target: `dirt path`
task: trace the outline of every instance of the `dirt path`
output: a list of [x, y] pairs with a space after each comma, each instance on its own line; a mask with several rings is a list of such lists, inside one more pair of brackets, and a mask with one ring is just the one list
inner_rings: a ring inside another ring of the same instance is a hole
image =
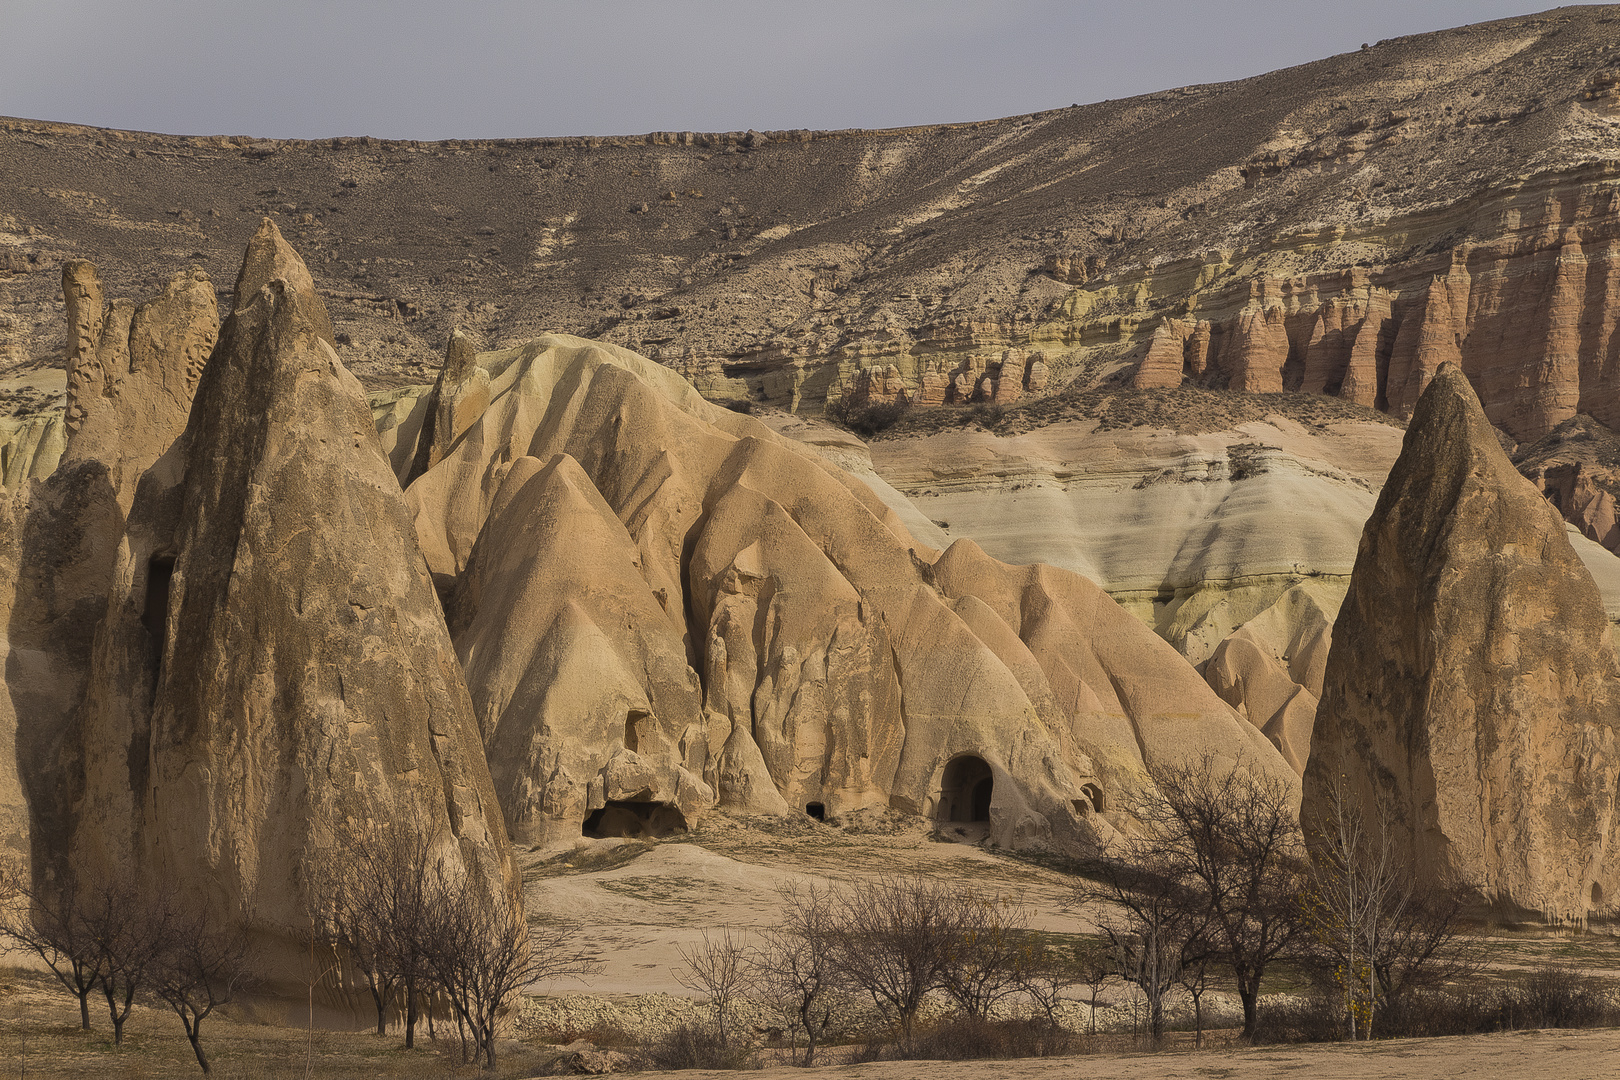
[[[1614, 1077], [1620, 1048], [1620, 1030], [1582, 1031], [1535, 1031], [1424, 1040], [1393, 1040], [1358, 1045], [1334, 1044], [1180, 1053], [978, 1062], [891, 1062], [806, 1069], [772, 1068], [747, 1074], [760, 1080], [1063, 1080], [1267, 1080], [1282, 1077], [1306, 1077], [1310, 1080], [1442, 1080], [1463, 1077], [1485, 1080], [1583, 1080]], [[684, 1080], [718, 1080], [737, 1077], [736, 1073], [686, 1071], [677, 1073], [641, 1073], [643, 1078], [669, 1077]]]

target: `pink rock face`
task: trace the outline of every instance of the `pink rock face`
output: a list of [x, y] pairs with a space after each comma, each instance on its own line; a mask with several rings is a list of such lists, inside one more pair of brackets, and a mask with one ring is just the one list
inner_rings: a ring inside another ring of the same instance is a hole
[[1588, 538], [1612, 551], [1620, 552], [1620, 520], [1617, 515], [1615, 498], [1595, 481], [1588, 468], [1581, 463], [1554, 466], [1531, 478], [1560, 512]]
[[1157, 327], [1150, 342], [1147, 354], [1133, 377], [1133, 386], [1139, 389], [1166, 388], [1179, 387], [1183, 382], [1184, 351], [1189, 327], [1173, 319], [1167, 319]]
[[1199, 298], [1189, 319], [1167, 319], [1156, 327], [1133, 383], [1140, 388], [1177, 386], [1185, 376], [1200, 385], [1263, 392], [1291, 389], [1330, 394], [1406, 417], [1443, 363], [1457, 363], [1473, 386], [1489, 421], [1521, 442], [1532, 442], [1580, 412], [1620, 426], [1620, 197], [1605, 183], [1564, 178], [1508, 194], [1492, 210], [1493, 235], [1484, 242], [1467, 242], [1412, 262], [1290, 279], [1255, 278]]
[[1259, 302], [1252, 302], [1239, 315], [1222, 348], [1219, 363], [1230, 379], [1230, 389], [1254, 392], [1269, 393], [1283, 390], [1283, 370], [1289, 351], [1285, 322], [1286, 315], [1281, 307], [1261, 307]]

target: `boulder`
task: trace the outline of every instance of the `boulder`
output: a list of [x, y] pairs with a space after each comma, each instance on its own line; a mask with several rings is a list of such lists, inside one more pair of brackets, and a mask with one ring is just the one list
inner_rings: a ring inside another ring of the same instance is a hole
[[1323, 814], [1328, 793], [1341, 775], [1366, 815], [1386, 814], [1399, 851], [1424, 880], [1468, 884], [1479, 900], [1510, 914], [1576, 921], [1612, 910], [1618, 874], [1610, 851], [1617, 767], [1615, 721], [1620, 712], [1620, 676], [1598, 588], [1572, 548], [1557, 512], [1506, 458], [1469, 382], [1455, 364], [1444, 364], [1418, 399], [1401, 453], [1364, 530], [1350, 586], [1333, 631], [1305, 780], [1305, 818]]

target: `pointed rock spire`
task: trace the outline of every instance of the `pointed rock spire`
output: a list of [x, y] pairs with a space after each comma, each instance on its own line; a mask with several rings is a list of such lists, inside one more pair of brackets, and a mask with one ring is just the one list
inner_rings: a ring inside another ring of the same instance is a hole
[[84, 790], [71, 853], [79, 877], [105, 874], [104, 862], [131, 859], [142, 874], [208, 900], [216, 916], [248, 926], [264, 941], [264, 994], [288, 993], [314, 876], [342, 836], [401, 821], [432, 835], [436, 854], [472, 888], [518, 904], [510, 851], [463, 677], [398, 486], [377, 440], [365, 394], [328, 342], [326, 314], [298, 258], [270, 226], [254, 237], [240, 281], [249, 282], [268, 264], [279, 274], [242, 295], [201, 378], [186, 435], [167, 473], [141, 485], [106, 619], [98, 633], [93, 683], [100, 687], [78, 725]]
[[300, 296], [305, 315], [316, 335], [335, 347], [336, 342], [325, 306], [319, 299], [312, 277], [303, 261], [285, 240], [272, 220], [265, 216], [249, 242], [235, 285], [235, 301], [238, 311], [249, 304], [262, 287], [279, 278], [286, 282], [289, 291]]
[[1472, 885], [1482, 901], [1513, 912], [1576, 921], [1611, 909], [1620, 878], [1610, 845], [1616, 796], [1620, 675], [1598, 589], [1572, 548], [1559, 515], [1506, 458], [1467, 378], [1454, 364], [1444, 364], [1418, 399], [1403, 448], [1364, 531], [1348, 594], [1336, 621], [1305, 779], [1305, 820], [1326, 814], [1329, 794], [1341, 775], [1368, 821], [1384, 810], [1399, 848], [1416, 872], [1433, 882], [1452, 880]]

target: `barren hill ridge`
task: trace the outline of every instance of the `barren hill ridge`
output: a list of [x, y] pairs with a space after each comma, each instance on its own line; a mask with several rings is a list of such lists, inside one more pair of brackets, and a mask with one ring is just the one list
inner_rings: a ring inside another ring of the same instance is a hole
[[1361, 404], [1403, 412], [1443, 360], [1461, 359], [1494, 424], [1531, 441], [1578, 412], [1620, 420], [1620, 374], [1613, 370], [1620, 98], [1620, 7], [1592, 5], [1395, 40], [1249, 79], [972, 123], [882, 131], [728, 133], [426, 143], [349, 138], [305, 142], [129, 133], [26, 120], [0, 120], [0, 358], [14, 413], [48, 405], [59, 383], [29, 366], [59, 367], [64, 356], [58, 268], [72, 257], [96, 260], [112, 293], [150, 295], [171, 267], [195, 262], [223, 283], [260, 215], [271, 215], [304, 254], [330, 307], [343, 355], [370, 390], [429, 380], [451, 328], [463, 324], [497, 347], [556, 329], [628, 346], [684, 373], [710, 398], [748, 397], [814, 413], [827, 401], [1012, 399], [1077, 380], [1334, 392]]

